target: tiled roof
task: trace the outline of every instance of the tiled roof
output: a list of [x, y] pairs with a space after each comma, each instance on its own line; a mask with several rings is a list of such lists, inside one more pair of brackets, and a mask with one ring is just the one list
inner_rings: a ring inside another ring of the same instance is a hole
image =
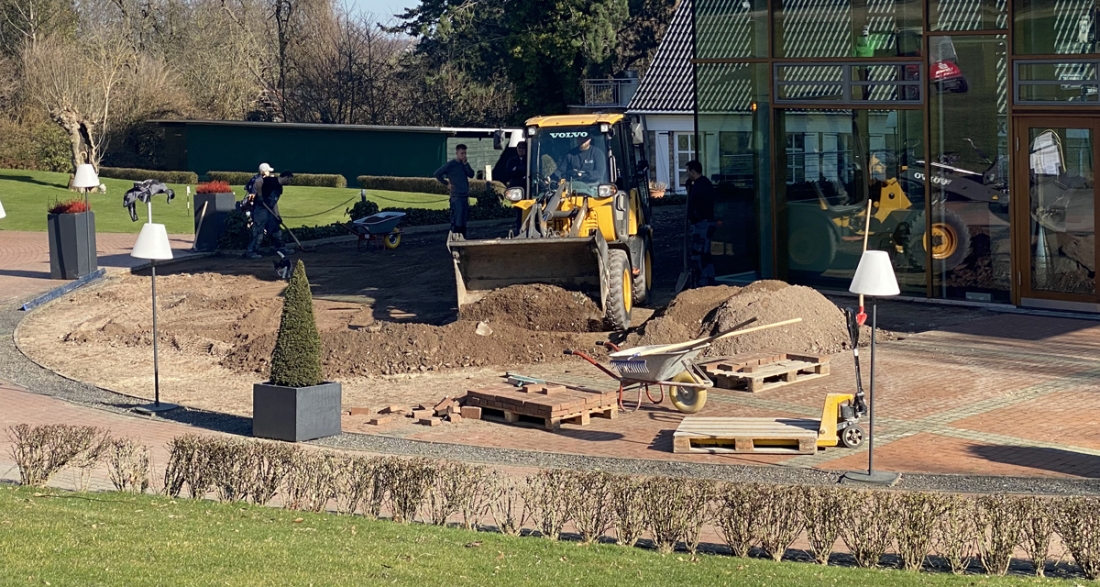
[[679, 5], [661, 42], [653, 61], [628, 106], [629, 112], [693, 113], [694, 107], [691, 60], [692, 56], [692, 20], [693, 0], [682, 0]]

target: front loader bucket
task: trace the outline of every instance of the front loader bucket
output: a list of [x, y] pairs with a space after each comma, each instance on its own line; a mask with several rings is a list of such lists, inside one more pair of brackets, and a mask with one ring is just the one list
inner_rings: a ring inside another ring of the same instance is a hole
[[462, 241], [448, 241], [448, 247], [454, 261], [459, 313], [464, 307], [481, 299], [491, 291], [513, 285], [543, 283], [585, 292], [598, 303], [602, 311], [606, 311], [605, 301], [608, 293], [606, 262], [607, 246], [603, 240], [595, 237], [557, 238], [514, 238]]

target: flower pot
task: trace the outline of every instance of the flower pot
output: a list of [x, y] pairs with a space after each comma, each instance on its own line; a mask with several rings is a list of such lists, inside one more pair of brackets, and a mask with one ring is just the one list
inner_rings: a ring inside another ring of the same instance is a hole
[[653, 199], [660, 199], [664, 197], [666, 192], [664, 189], [660, 190], [650, 189], [650, 197]]
[[327, 382], [319, 385], [306, 387], [288, 387], [265, 383], [254, 384], [253, 395], [253, 437], [297, 442], [338, 435], [341, 431], [342, 386], [338, 382]]
[[94, 211], [72, 214], [48, 214], [47, 218], [51, 275], [52, 279], [74, 280], [90, 274], [97, 270], [97, 258]]
[[217, 250], [219, 238], [226, 228], [226, 221], [229, 215], [235, 208], [235, 194], [231, 193], [201, 194], [196, 194], [194, 200], [194, 224], [195, 236], [194, 245], [196, 250], [206, 252]]

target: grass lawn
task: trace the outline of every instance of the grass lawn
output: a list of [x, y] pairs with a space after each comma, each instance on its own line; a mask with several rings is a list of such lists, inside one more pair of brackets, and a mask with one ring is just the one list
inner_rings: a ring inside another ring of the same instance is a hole
[[796, 586], [826, 584], [846, 587], [945, 586], [1073, 585], [1073, 582], [1019, 577], [1004, 578], [825, 567], [804, 563], [749, 560], [703, 554], [694, 561], [684, 553], [663, 556], [648, 550], [607, 545], [588, 546], [529, 537], [521, 538], [415, 524], [407, 525], [328, 514], [310, 514], [246, 505], [110, 493], [79, 494], [0, 486], [0, 585], [121, 585], [132, 586], [281, 585], [390, 585], [424, 587], [431, 585], [480, 585], [691, 586]]
[[[74, 199], [80, 195], [66, 190], [68, 174], [18, 170], [0, 170], [0, 200], [8, 216], [0, 222], [0, 230], [46, 231], [46, 209], [56, 201]], [[280, 202], [280, 210], [289, 227], [324, 225], [349, 220], [344, 211], [358, 199], [359, 190], [294, 186], [288, 186]], [[145, 206], [139, 206], [139, 221], [133, 223], [122, 203], [123, 194], [134, 185], [132, 181], [101, 178], [101, 182], [107, 187], [107, 194], [91, 194], [90, 199], [95, 212], [97, 233], [137, 233], [146, 219]], [[165, 224], [172, 235], [193, 233], [193, 212], [187, 210], [185, 186], [170, 185], [177, 197], [168, 205], [163, 195], [154, 199], [153, 210], [154, 221]], [[447, 197], [442, 195], [371, 190], [367, 196], [381, 207], [443, 209], [448, 207]], [[244, 195], [243, 187], [234, 187], [239, 199]]]

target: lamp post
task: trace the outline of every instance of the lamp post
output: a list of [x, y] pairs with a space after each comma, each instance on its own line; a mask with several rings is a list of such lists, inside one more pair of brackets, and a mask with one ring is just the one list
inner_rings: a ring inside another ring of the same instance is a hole
[[89, 205], [88, 196], [88, 190], [99, 186], [99, 180], [97, 174], [93, 165], [89, 164], [79, 164], [76, 169], [73, 182], [73, 187], [81, 189], [85, 198], [85, 204]]
[[134, 258], [150, 260], [152, 291], [153, 341], [154, 367], [154, 382], [155, 398], [153, 403], [138, 407], [136, 411], [150, 414], [175, 409], [178, 405], [160, 402], [159, 381], [158, 343], [155, 263], [159, 260], [169, 260], [173, 258], [172, 252], [165, 225], [152, 223], [150, 213], [150, 221], [143, 226], [131, 254]]
[[868, 465], [867, 472], [847, 472], [841, 480], [850, 482], [879, 485], [893, 485], [900, 477], [898, 473], [874, 471], [873, 451], [875, 438], [874, 431], [875, 349], [877, 323], [877, 307], [876, 298], [900, 295], [900, 291], [889, 255], [886, 251], [870, 250], [864, 251], [852, 281], [849, 292], [870, 297], [872, 309], [872, 328], [870, 350], [870, 370], [868, 400]]

